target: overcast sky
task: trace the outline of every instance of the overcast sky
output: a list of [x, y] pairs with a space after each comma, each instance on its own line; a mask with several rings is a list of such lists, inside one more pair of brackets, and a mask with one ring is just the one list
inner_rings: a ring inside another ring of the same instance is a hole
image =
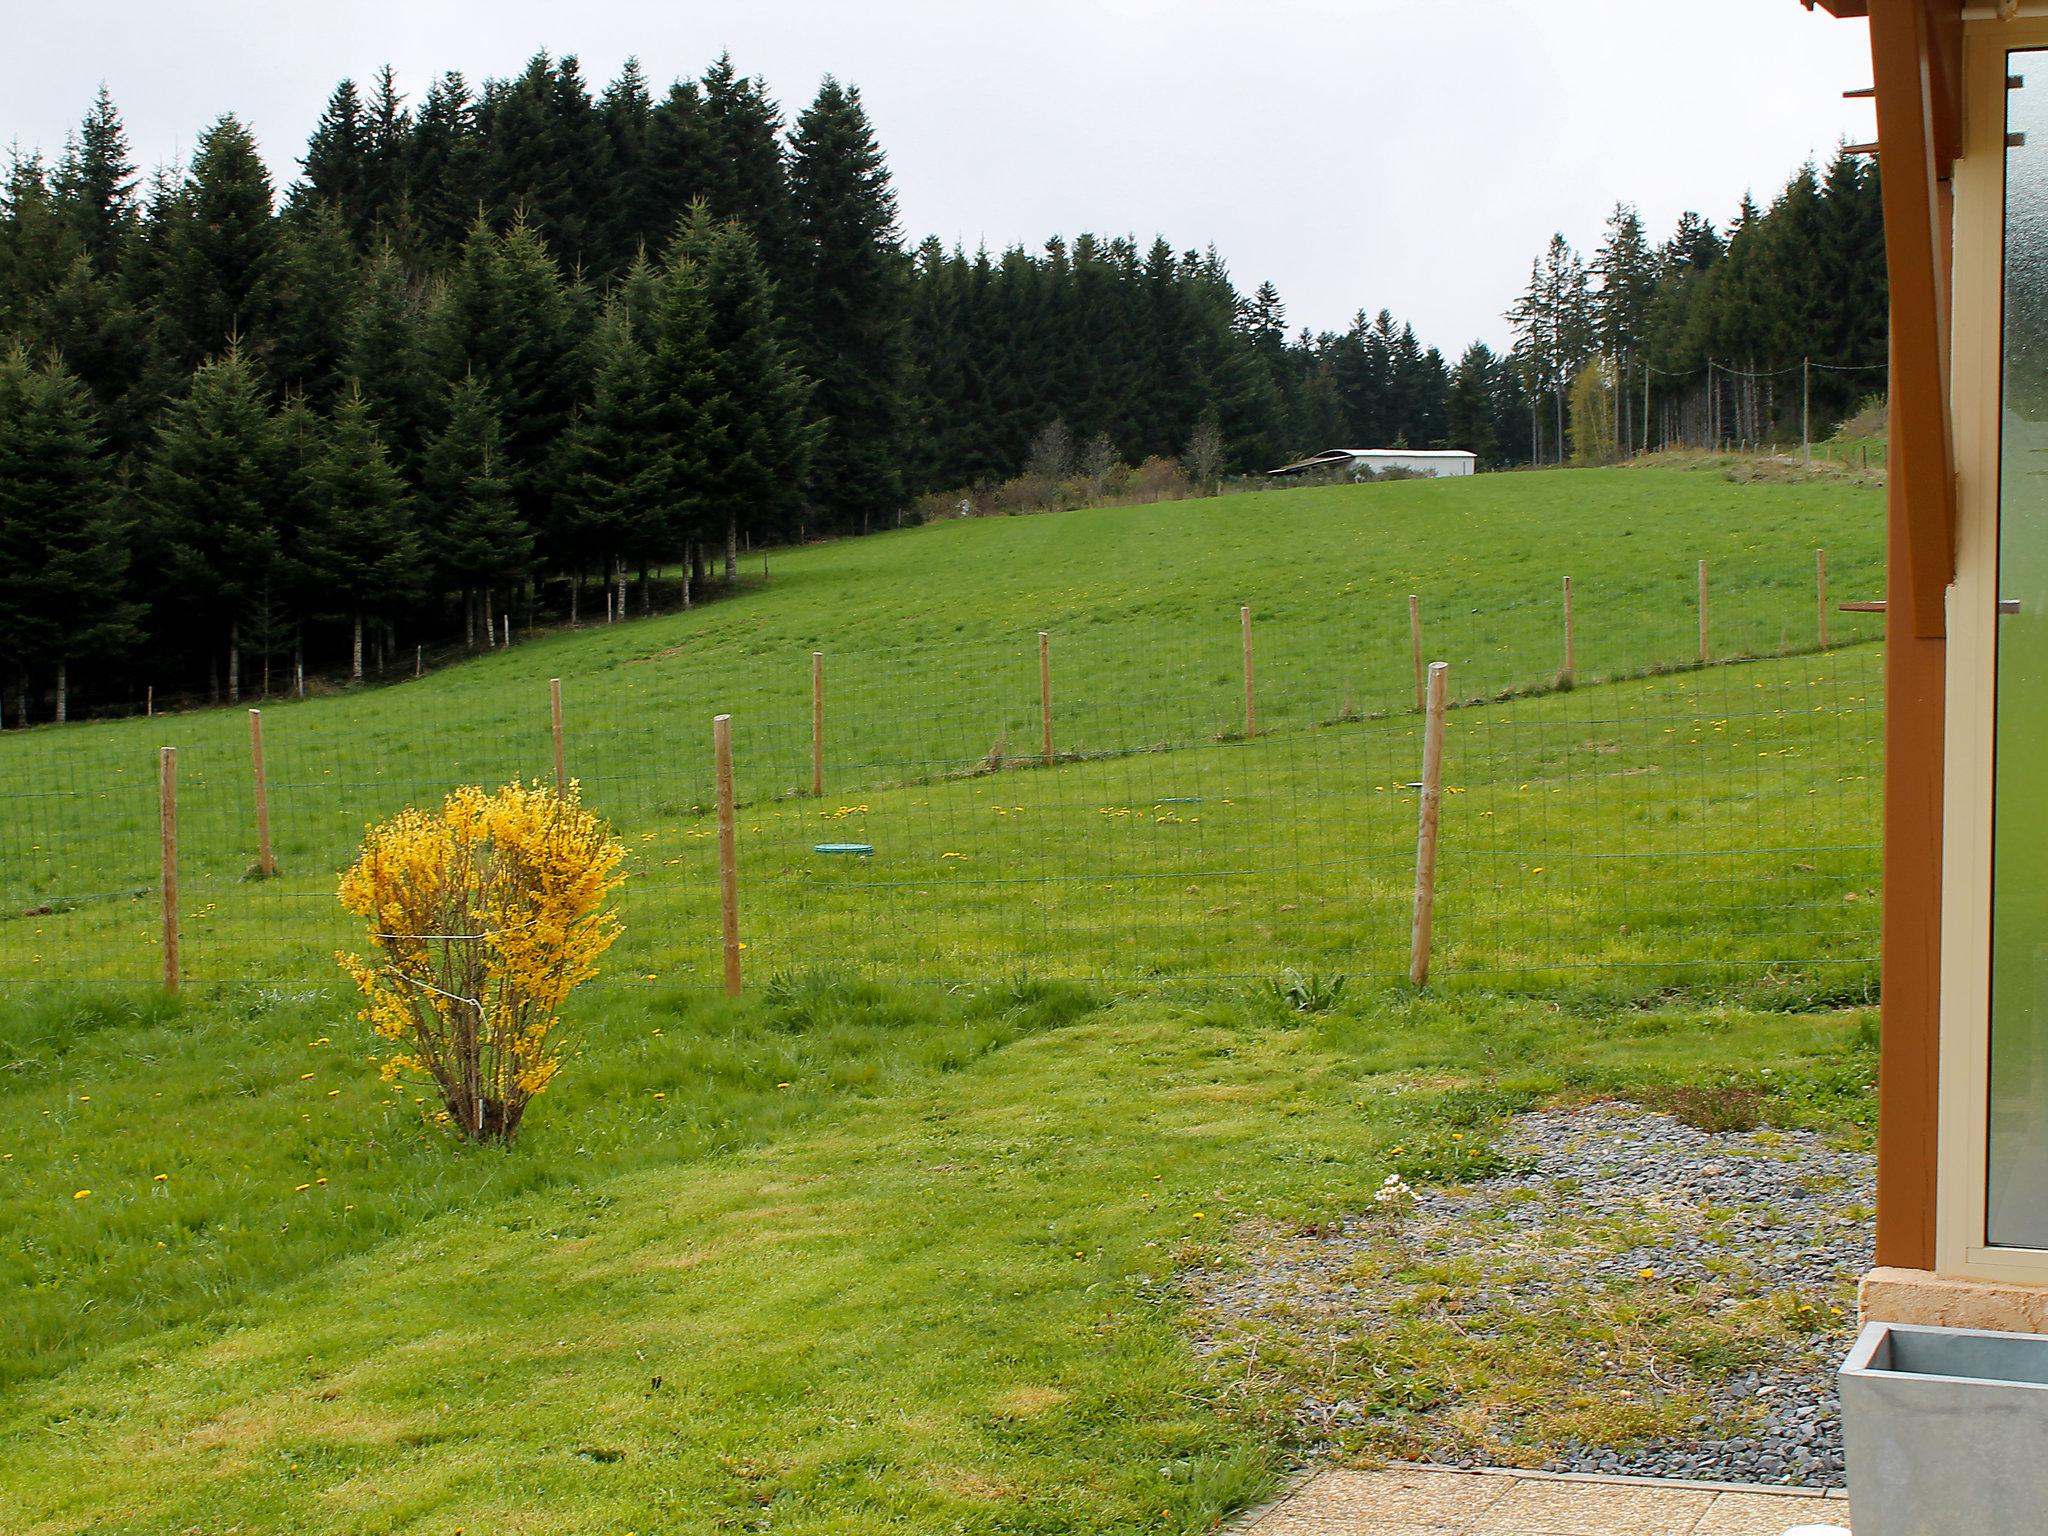
[[476, 80], [514, 73], [535, 50], [578, 54], [595, 89], [635, 54], [658, 87], [729, 49], [742, 72], [764, 76], [792, 118], [828, 71], [861, 88], [894, 172], [906, 234], [995, 247], [1087, 230], [1219, 247], [1243, 289], [1273, 279], [1296, 327], [1341, 328], [1355, 310], [1388, 307], [1449, 354], [1476, 336], [1496, 342], [1532, 257], [1555, 228], [1589, 248], [1616, 199], [1635, 201], [1657, 238], [1690, 206], [1723, 223], [1746, 189], [1766, 201], [1801, 162], [1873, 135], [1869, 104], [1840, 97], [1869, 80], [1866, 30], [1782, 0], [1028, 0], [328, 0], [97, 0], [66, 5], [0, 0], [0, 51], [7, 60], [0, 137], [54, 152], [105, 81], [144, 166], [187, 157], [200, 126], [231, 109], [256, 129], [282, 187], [335, 80], [391, 63], [410, 97], [450, 67]]

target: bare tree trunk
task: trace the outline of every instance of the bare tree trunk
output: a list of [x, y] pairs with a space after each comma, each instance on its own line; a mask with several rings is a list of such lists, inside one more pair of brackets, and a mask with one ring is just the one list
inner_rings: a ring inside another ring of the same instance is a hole
[[240, 661], [239, 628], [238, 623], [232, 623], [230, 627], [228, 650], [228, 697], [230, 703], [240, 702]]
[[687, 612], [692, 606], [693, 571], [690, 560], [686, 558], [683, 564], [682, 577], [682, 607]]
[[729, 511], [727, 520], [725, 562], [725, 581], [728, 586], [734, 586], [737, 580], [738, 558], [738, 530], [736, 514]]
[[465, 650], [475, 650], [477, 612], [477, 594], [473, 589], [464, 591], [465, 645]]
[[627, 612], [627, 585], [626, 564], [622, 557], [614, 559], [615, 613], [622, 621]]
[[352, 632], [352, 680], [359, 683], [364, 679], [364, 627], [361, 613], [353, 615]]
[[643, 559], [639, 567], [639, 583], [642, 602], [641, 609], [643, 616], [651, 614], [651, 577], [647, 562]]
[[569, 621], [572, 628], [580, 626], [580, 604], [581, 572], [578, 568], [570, 573], [569, 582]]
[[485, 635], [486, 649], [495, 648], [495, 635], [493, 615], [493, 591], [488, 586], [483, 589], [482, 598], [482, 618]]
[[66, 662], [61, 661], [57, 664], [55, 678], [55, 721], [59, 724], [66, 723], [68, 718], [68, 667]]
[[16, 720], [18, 728], [28, 726], [31, 720], [29, 704], [30, 683], [28, 669], [24, 666], [16, 673]]
[[296, 696], [303, 701], [305, 695], [304, 667], [303, 658], [303, 641], [295, 641], [294, 650], [294, 685]]

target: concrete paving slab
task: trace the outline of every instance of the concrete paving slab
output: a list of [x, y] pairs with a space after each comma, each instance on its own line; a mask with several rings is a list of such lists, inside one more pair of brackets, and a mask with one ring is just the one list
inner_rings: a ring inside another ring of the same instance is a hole
[[1590, 1477], [1394, 1466], [1380, 1471], [1329, 1469], [1308, 1477], [1269, 1508], [1255, 1513], [1235, 1527], [1241, 1536], [1778, 1536], [1799, 1525], [1849, 1525], [1848, 1502], [1810, 1490], [1782, 1490]]

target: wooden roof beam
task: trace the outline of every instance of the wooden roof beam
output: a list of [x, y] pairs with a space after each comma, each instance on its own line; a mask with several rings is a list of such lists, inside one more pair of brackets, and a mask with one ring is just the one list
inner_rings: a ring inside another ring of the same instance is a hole
[[1950, 202], [1947, 178], [1960, 137], [1959, 99], [1952, 85], [1960, 47], [1960, 11], [1951, 4], [1937, 15], [1926, 0], [1868, 0], [1879, 134], [1884, 170], [1882, 189], [1890, 288], [1892, 495], [1902, 499], [1891, 556], [1890, 595], [1909, 633], [1926, 638], [1945, 633], [1944, 593], [1953, 576], [1956, 487], [1949, 413], [1949, 334]]

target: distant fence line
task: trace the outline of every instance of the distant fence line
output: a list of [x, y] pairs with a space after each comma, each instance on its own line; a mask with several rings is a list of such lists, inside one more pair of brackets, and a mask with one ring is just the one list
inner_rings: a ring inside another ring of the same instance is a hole
[[[1432, 974], [1551, 978], [1579, 970], [1713, 976], [1786, 972], [1811, 991], [1823, 969], [1868, 977], [1874, 957], [1876, 691], [1867, 652], [1846, 658], [1831, 630], [1826, 552], [1814, 551], [1812, 634], [1774, 654], [1717, 648], [1709, 562], [1696, 562], [1696, 654], [1620, 675], [1598, 709], [1576, 707], [1581, 612], [1569, 574], [1557, 579], [1555, 653], [1498, 687], [1429, 655], [1430, 609], [1414, 594], [1405, 605], [1412, 707], [1262, 721], [1260, 637], [1253, 605], [1239, 604], [1238, 720], [1202, 734], [1072, 741], [1062, 731], [1056, 633], [1036, 630], [1035, 752], [923, 751], [899, 728], [886, 754], [834, 753], [826, 651], [809, 655], [809, 706], [800, 726], [721, 711], [704, 757], [701, 719], [653, 736], [674, 773], [640, 764], [583, 778], [587, 800], [641, 846], [639, 946], [624, 945], [620, 979], [712, 978], [736, 993], [744, 976], [820, 964], [948, 982], [1018, 970], [1135, 979], [1242, 979], [1297, 965], [1426, 982]], [[182, 876], [178, 749], [162, 747], [154, 774], [155, 868], [107, 892], [12, 893], [0, 922], [0, 978], [330, 983], [332, 949], [352, 941], [331, 883], [348, 846], [332, 823], [386, 768], [336, 751], [317, 779], [275, 776], [270, 754], [289, 742], [250, 708], [245, 779], [211, 755], [200, 812], [210, 871]], [[558, 788], [577, 776], [573, 703], [556, 677], [546, 686], [548, 765]], [[1759, 706], [1700, 669], [1750, 660]], [[272, 825], [277, 795], [326, 817], [322, 831]], [[73, 836], [129, 844], [138, 829], [112, 817]], [[376, 794], [352, 829], [417, 797]], [[1446, 721], [1460, 703], [1490, 706], [1455, 730]], [[1742, 768], [1727, 750], [1739, 735], [1756, 757]], [[131, 848], [107, 865], [141, 874]], [[868, 798], [827, 809], [828, 793]], [[1834, 815], [1811, 808], [1826, 787]], [[61, 843], [65, 828], [27, 826]], [[336, 779], [351, 760], [366, 779]]]

